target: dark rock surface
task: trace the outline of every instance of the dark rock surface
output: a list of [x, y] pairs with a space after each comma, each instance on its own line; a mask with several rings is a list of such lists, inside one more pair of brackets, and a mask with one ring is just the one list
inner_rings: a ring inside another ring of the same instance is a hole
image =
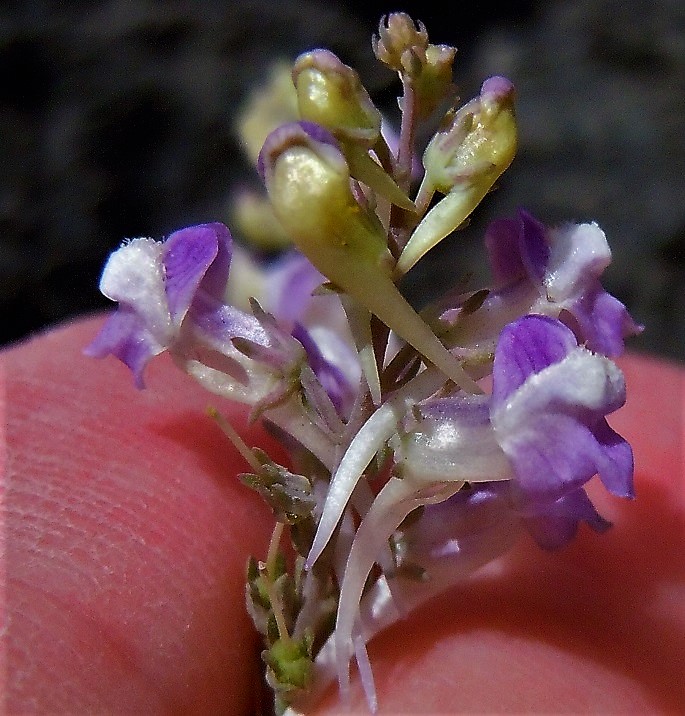
[[[250, 175], [233, 134], [232, 119], [250, 86], [275, 56], [292, 56], [313, 46], [326, 45], [359, 69], [371, 91], [392, 107], [389, 75], [374, 65], [368, 40], [380, 14], [390, 6], [366, 3], [363, 18], [341, 3], [125, 1], [107, 0], [64, 4], [23, 3], [0, 10], [0, 61], [4, 78], [0, 91], [2, 170], [0, 177], [0, 344], [51, 323], [107, 304], [97, 293], [97, 280], [105, 257], [124, 237], [165, 234], [184, 223], [226, 219], [230, 185]], [[460, 49], [456, 78], [465, 100], [473, 94], [486, 74], [505, 73], [517, 84], [522, 138], [519, 157], [469, 227], [439, 249], [437, 260], [421, 262], [414, 273], [417, 278], [430, 272], [432, 285], [482, 265], [480, 238], [485, 221], [523, 205], [547, 222], [594, 219], [606, 230], [616, 256], [607, 283], [649, 329], [631, 345], [676, 358], [685, 359], [685, 12], [680, 0], [578, 0], [518, 3], [471, 10], [452, 28], [436, 4], [404, 3], [404, 8], [427, 23], [433, 41], [455, 43]], [[455, 270], [454, 256], [466, 256]]]

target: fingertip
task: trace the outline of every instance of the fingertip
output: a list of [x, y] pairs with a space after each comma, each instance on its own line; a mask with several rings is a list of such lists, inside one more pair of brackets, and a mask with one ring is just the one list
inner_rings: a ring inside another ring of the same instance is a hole
[[249, 712], [257, 661], [257, 642], [244, 607], [244, 572], [247, 555], [265, 550], [273, 519], [260, 500], [235, 478], [247, 465], [204, 412], [210, 400], [236, 424], [248, 442], [269, 443], [263, 432], [245, 428], [245, 411], [211, 397], [162, 356], [149, 367], [147, 391], [136, 391], [125, 368], [109, 358], [98, 362], [81, 354], [98, 329], [100, 318], [54, 330], [6, 352], [9, 457], [7, 476], [7, 592], [10, 681], [8, 703], [12, 711], [156, 711], [215, 712], [230, 706], [232, 713]]

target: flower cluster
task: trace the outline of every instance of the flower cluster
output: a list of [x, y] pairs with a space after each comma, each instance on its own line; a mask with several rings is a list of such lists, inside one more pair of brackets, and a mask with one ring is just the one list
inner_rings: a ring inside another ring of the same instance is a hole
[[[286, 467], [242, 443], [232, 427], [214, 415], [251, 466], [242, 479], [269, 502], [277, 522], [267, 559], [249, 563], [247, 582], [247, 607], [264, 640], [263, 660], [278, 711], [301, 708], [335, 677], [345, 693], [352, 659], [356, 660], [371, 709], [377, 702], [365, 645], [378, 631], [507, 550], [526, 530], [543, 549], [558, 549], [572, 539], [582, 521], [599, 533], [609, 526], [592, 505], [584, 486], [596, 475], [610, 494], [632, 497], [632, 449], [605, 420], [626, 401], [623, 376], [611, 359], [622, 352], [625, 338], [641, 330], [619, 301], [604, 291], [599, 279], [612, 258], [604, 233], [594, 222], [547, 228], [526, 212], [490, 224], [484, 237], [493, 285], [475, 290], [453, 289], [418, 313], [397, 288], [398, 279], [443, 238], [463, 224], [513, 159], [517, 143], [513, 86], [501, 76], [486, 80], [478, 97], [450, 111], [424, 152], [421, 186], [412, 192], [417, 128], [453, 96], [451, 77], [454, 48], [429, 44], [426, 29], [399, 12], [383, 20], [373, 48], [379, 60], [398, 72], [403, 87], [401, 133], [393, 138], [356, 72], [325, 49], [305, 53], [293, 64], [291, 93], [280, 117], [298, 114], [266, 136], [257, 162], [269, 202], [266, 225], [289, 237], [295, 247], [274, 265], [256, 271], [243, 309], [231, 304], [228, 296], [237, 296], [230, 263], [249, 260], [222, 223], [183, 228], [161, 242], [146, 238], [129, 241], [111, 256], [102, 274], [101, 292], [120, 305], [86, 351], [94, 357], [116, 356], [130, 368], [140, 388], [148, 360], [164, 351], [211, 392], [252, 405], [252, 416], [267, 421], [289, 450], [292, 462]], [[289, 563], [279, 545], [288, 533], [297, 559]]]

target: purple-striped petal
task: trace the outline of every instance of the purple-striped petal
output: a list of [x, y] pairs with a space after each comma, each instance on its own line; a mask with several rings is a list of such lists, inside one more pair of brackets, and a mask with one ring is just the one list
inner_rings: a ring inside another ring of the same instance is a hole
[[171, 234], [164, 244], [163, 257], [162, 259], [165, 271], [164, 283], [170, 313], [174, 323], [179, 326], [190, 306], [200, 284], [218, 253], [217, 233], [213, 225], [202, 225], [183, 229]]
[[498, 341], [493, 370], [493, 400], [495, 404], [500, 404], [517, 389], [522, 386], [532, 374], [538, 373], [549, 366], [562, 360], [577, 347], [577, 343], [571, 331], [558, 321], [537, 315], [533, 320], [525, 320], [512, 323], [505, 327], [501, 333]]

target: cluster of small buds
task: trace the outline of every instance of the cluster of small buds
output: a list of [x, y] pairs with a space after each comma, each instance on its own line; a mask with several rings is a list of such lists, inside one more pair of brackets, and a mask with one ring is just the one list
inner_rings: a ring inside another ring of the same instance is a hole
[[402, 81], [411, 83], [415, 94], [416, 110], [420, 119], [427, 118], [453, 90], [452, 75], [452, 68], [457, 48], [445, 45], [436, 45], [428, 43], [428, 34], [423, 23], [419, 22], [418, 27], [406, 13], [396, 12], [381, 20], [379, 27], [379, 35], [372, 40], [373, 48], [376, 57], [390, 68], [398, 72]]
[[[429, 44], [426, 28], [400, 12], [383, 19], [373, 45], [377, 58], [400, 74], [402, 124], [394, 139], [356, 72], [327, 50], [312, 50], [297, 58], [287, 83], [281, 70], [240, 121], [267, 194], [239, 200], [244, 232], [260, 244], [292, 242], [292, 249], [270, 268], [258, 268], [221, 223], [187, 227], [159, 242], [145, 238], [129, 241], [110, 257], [102, 275], [101, 291], [120, 304], [86, 352], [95, 357], [114, 355], [130, 367], [140, 388], [147, 361], [164, 351], [211, 392], [251, 405], [251, 418], [266, 421], [290, 453], [290, 465], [279, 465], [257, 448], [250, 448], [215, 410], [211, 413], [251, 468], [239, 477], [272, 507], [276, 524], [266, 560], [250, 559], [246, 590], [248, 610], [264, 642], [263, 658], [277, 713], [305, 708], [333, 679], [347, 693], [352, 659], [356, 660], [371, 711], [377, 704], [366, 644], [378, 631], [504, 552], [527, 530], [545, 550], [564, 546], [583, 521], [598, 533], [609, 527], [586, 496], [585, 484], [596, 475], [612, 495], [632, 497], [632, 449], [605, 420], [626, 400], [623, 376], [611, 359], [622, 352], [625, 338], [641, 330], [619, 301], [604, 291], [599, 279], [612, 258], [605, 236], [594, 222], [548, 229], [526, 212], [491, 223], [484, 237], [493, 283], [485, 288], [456, 287], [418, 313], [396, 286], [399, 279], [443, 238], [464, 224], [514, 158], [517, 138], [513, 85], [501, 76], [486, 79], [478, 96], [460, 107], [450, 107], [424, 152], [422, 180], [413, 192], [410, 179], [418, 127], [437, 109], [454, 100], [451, 74], [455, 48]], [[243, 301], [228, 269], [252, 278]], [[287, 534], [292, 550], [280, 547]]]

